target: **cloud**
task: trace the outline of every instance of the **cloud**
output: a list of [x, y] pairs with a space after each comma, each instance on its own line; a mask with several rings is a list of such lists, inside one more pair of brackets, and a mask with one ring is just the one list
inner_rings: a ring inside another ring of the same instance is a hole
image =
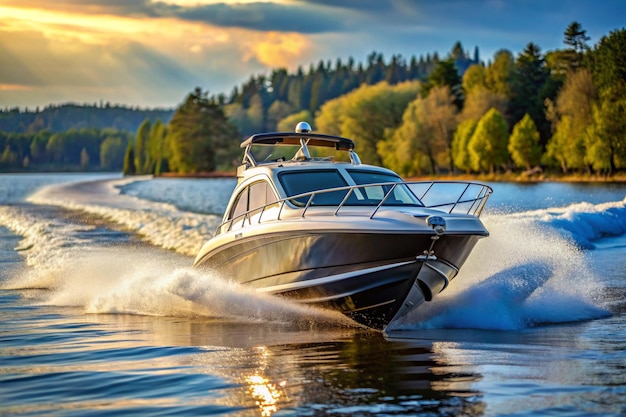
[[161, 1], [139, 0], [62, 0], [50, 2], [49, 0], [6, 0], [8, 5], [21, 8], [42, 9], [93, 15], [109, 14], [124, 17], [171, 18], [201, 23], [224, 28], [239, 28], [256, 31], [291, 32], [308, 34], [341, 31], [346, 31], [346, 16], [338, 15], [333, 7], [322, 7], [304, 2], [288, 3], [258, 2], [248, 2], [244, 3], [230, 2], [184, 5], [169, 3]]
[[188, 7], [173, 6], [170, 10], [171, 15], [182, 19], [202, 22], [219, 27], [240, 28], [258, 31], [309, 33], [320, 33], [346, 30], [343, 18], [327, 8], [313, 7], [306, 4], [260, 3], [232, 4], [221, 3]]
[[49, 0], [3, 0], [3, 6], [8, 7], [14, 7], [24, 9], [34, 9], [81, 14], [111, 14], [121, 16], [126, 16], [139, 14], [144, 15], [154, 15], [154, 11], [158, 9], [158, 5], [149, 0]]
[[624, 0], [606, 0], [601, 8], [580, 0], [557, 0], [550, 2], [535, 0], [278, 0], [271, 1], [155, 0], [0, 0], [0, 105], [32, 105], [64, 101], [92, 102], [101, 99], [145, 106], [173, 106], [197, 85], [214, 93], [228, 92], [254, 75], [282, 66], [292, 70], [329, 60], [353, 58], [362, 62], [371, 51], [382, 52], [386, 59], [395, 54], [408, 57], [437, 53], [443, 58], [457, 41], [471, 51], [477, 45], [484, 60], [503, 47], [517, 54], [531, 41], [546, 51], [562, 46], [563, 30], [574, 20], [580, 21], [594, 42], [614, 28], [623, 28]]
[[118, 41], [113, 45], [92, 45], [78, 42], [62, 43], [36, 32], [24, 31], [20, 32], [0, 32], [0, 60], [3, 64], [0, 68], [0, 84], [4, 85], [1, 105], [23, 105], [34, 102], [44, 105], [40, 100], [92, 102], [101, 99], [114, 102], [125, 102], [146, 105], [170, 105], [182, 99], [183, 93], [206, 80], [179, 63], [173, 57], [158, 50], [133, 41]]

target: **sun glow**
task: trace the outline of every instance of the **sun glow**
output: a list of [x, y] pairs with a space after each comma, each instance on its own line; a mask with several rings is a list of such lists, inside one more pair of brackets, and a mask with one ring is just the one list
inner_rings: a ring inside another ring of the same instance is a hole
[[31, 89], [31, 87], [30, 86], [15, 84], [0, 84], [0, 91], [26, 91]]
[[270, 67], [285, 67], [290, 68], [294, 66], [294, 62], [299, 62], [303, 55], [307, 54], [311, 48], [310, 42], [305, 36], [294, 33], [287, 33], [270, 32], [254, 37], [254, 41], [246, 44], [247, 53], [246, 57], [249, 59], [253, 56], [262, 63]]
[[191, 6], [200, 5], [221, 3], [230, 4], [236, 4], [259, 3], [289, 3], [291, 0], [162, 0], [163, 3], [172, 4], [182, 6]]
[[[206, 21], [189, 19], [176, 9], [212, 3], [216, 1], [178, 0], [137, 4], [99, 1], [89, 2], [51, 2], [44, 0], [0, 0], [0, 50], [7, 54], [0, 56], [5, 68], [0, 68], [0, 91], [4, 92], [0, 105], [44, 105], [48, 102], [70, 101], [89, 102], [102, 99], [117, 102], [126, 102], [149, 106], [171, 105], [186, 93], [185, 89], [197, 85], [212, 75], [213, 83], [207, 86], [212, 92], [227, 89], [248, 74], [263, 71], [268, 68], [285, 67], [293, 71], [313, 50], [312, 40], [303, 34], [255, 30], [247, 27], [228, 27], [213, 25]], [[164, 86], [158, 95], [168, 97], [157, 103], [146, 94], [156, 84]], [[150, 10], [160, 12], [151, 15]], [[236, 1], [243, 6], [246, 2]]]

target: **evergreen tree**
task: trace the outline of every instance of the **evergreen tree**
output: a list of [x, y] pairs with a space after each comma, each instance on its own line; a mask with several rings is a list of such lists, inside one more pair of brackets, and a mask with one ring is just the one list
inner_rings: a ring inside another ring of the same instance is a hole
[[134, 152], [133, 147], [131, 143], [129, 143], [124, 157], [123, 172], [124, 175], [136, 175]]
[[316, 70], [312, 75], [311, 90], [311, 96], [309, 106], [308, 108], [314, 113], [326, 100], [327, 80], [328, 77], [327, 72], [323, 64], [323, 61], [320, 61]]
[[277, 100], [272, 104], [268, 110], [267, 115], [268, 122], [269, 128], [268, 130], [277, 131], [277, 126], [280, 121], [286, 117], [293, 113], [294, 109], [289, 103], [282, 101]]
[[590, 39], [586, 34], [586, 30], [584, 30], [579, 22], [573, 21], [566, 29], [564, 33], [564, 43], [568, 47], [564, 50], [557, 50], [550, 54], [549, 65], [552, 69], [566, 73], [571, 71], [575, 71], [581, 68], [585, 52], [590, 50], [586, 42]]
[[137, 174], [141, 174], [148, 173], [144, 169], [146, 162], [148, 152], [147, 148], [148, 146], [149, 134], [151, 126], [150, 120], [148, 118], [142, 122], [137, 131], [135, 142], [135, 147], [134, 151], [135, 155], [135, 165]]
[[86, 148], [82, 148], [80, 156], [80, 165], [83, 170], [86, 170], [88, 167], [90, 159], [89, 154]]
[[394, 85], [398, 83], [406, 80], [405, 69], [405, 65], [400, 55], [393, 55], [390, 63], [385, 72], [384, 80], [390, 85]]
[[608, 99], [617, 99], [626, 96], [626, 29], [613, 31], [607, 36], [602, 37], [600, 41], [591, 53], [589, 61], [595, 84], [600, 94]]
[[169, 165], [173, 171], [181, 173], [189, 173], [210, 172], [216, 169], [219, 162], [216, 157], [218, 151], [236, 147], [238, 143], [238, 132], [227, 120], [222, 110], [215, 101], [208, 98], [208, 94], [197, 87], [193, 92], [189, 94], [183, 104], [178, 108], [169, 125], [168, 138], [171, 154]]
[[578, 22], [574, 21], [567, 27], [564, 33], [564, 43], [570, 47], [570, 49], [581, 55], [588, 49], [587, 41], [591, 39], [586, 35], [586, 30], [582, 29], [582, 25]]
[[382, 53], [372, 52], [368, 57], [368, 67], [366, 71], [365, 78], [365, 83], [371, 85], [376, 84], [384, 79], [385, 66]]
[[433, 87], [441, 87], [448, 86], [455, 98], [454, 102], [458, 109], [462, 109], [463, 100], [463, 96], [461, 87], [462, 81], [452, 59], [441, 61], [439, 61], [431, 75], [429, 76], [428, 83], [424, 84], [424, 88], [422, 90], [422, 95], [427, 96], [430, 91]]
[[553, 99], [556, 95], [556, 91], [551, 91], [548, 84], [549, 72], [540, 49], [537, 45], [531, 42], [525, 48], [518, 56], [515, 65], [515, 69], [512, 86], [513, 88], [513, 96], [510, 102], [509, 113], [511, 117], [511, 123], [517, 123], [527, 112], [535, 122], [542, 138], [542, 143], [545, 144], [550, 135], [550, 126], [546, 119], [545, 115], [544, 102], [546, 98]]
[[249, 106], [246, 111], [247, 121], [249, 124], [248, 128], [251, 129], [247, 132], [244, 132], [245, 135], [261, 132], [266, 130], [265, 127], [265, 111], [263, 103], [263, 99], [261, 95], [257, 93], [251, 97], [249, 102]]
[[624, 169], [626, 154], [626, 124], [623, 119], [626, 111], [626, 42], [626, 29], [612, 31], [608, 36], [603, 37], [591, 53], [590, 58], [593, 79], [599, 93], [599, 100], [593, 111], [593, 121], [585, 141], [589, 153], [587, 158], [597, 171], [601, 169], [613, 174], [617, 169]]
[[149, 157], [147, 161], [148, 164], [144, 168], [145, 173], [151, 173], [158, 176], [163, 172], [163, 161], [167, 158], [166, 151], [166, 141], [167, 127], [158, 119], [152, 126], [149, 135], [148, 149]]

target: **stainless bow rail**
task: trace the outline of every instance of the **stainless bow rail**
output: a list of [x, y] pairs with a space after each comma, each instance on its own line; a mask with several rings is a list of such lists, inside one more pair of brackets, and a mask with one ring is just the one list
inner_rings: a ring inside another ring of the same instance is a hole
[[[372, 220], [382, 207], [421, 207], [439, 210], [449, 213], [461, 213], [479, 217], [489, 197], [493, 191], [491, 187], [480, 183], [457, 181], [431, 181], [429, 182], [395, 182], [377, 183], [331, 188], [304, 193], [292, 196], [258, 207], [225, 221], [218, 226], [217, 233], [223, 232], [224, 226], [228, 225], [225, 231], [230, 231], [234, 223], [241, 222], [243, 228], [247, 222], [252, 226], [252, 216], [260, 214], [255, 223], [259, 224], [267, 208], [279, 206], [277, 217], [270, 220], [280, 220], [285, 205], [289, 204], [297, 209], [302, 209], [301, 217], [305, 218], [308, 210], [312, 207], [335, 207], [333, 215], [337, 216], [343, 207], [373, 207], [372, 213], [362, 213]], [[347, 204], [350, 197], [358, 190], [374, 187], [381, 187], [388, 188], [383, 198], [371, 205], [361, 204]], [[411, 204], [386, 204], [398, 186], [406, 186], [419, 201], [419, 205]], [[343, 198], [339, 204], [314, 204], [315, 196], [345, 191]], [[306, 199], [306, 203], [302, 203]]]

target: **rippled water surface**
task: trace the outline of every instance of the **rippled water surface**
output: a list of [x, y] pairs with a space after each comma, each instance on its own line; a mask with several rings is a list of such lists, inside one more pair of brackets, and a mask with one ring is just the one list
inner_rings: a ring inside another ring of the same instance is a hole
[[468, 416], [525, 415], [601, 416], [626, 414], [626, 184], [493, 184], [494, 194], [482, 216], [491, 236], [481, 241], [460, 273], [441, 296], [381, 333], [361, 328], [336, 313], [315, 310], [257, 293], [189, 268], [200, 245], [213, 234], [234, 184], [233, 179], [175, 179], [123, 178], [118, 175], [0, 175], [0, 415], [169, 415], [316, 416], [421, 415]]

